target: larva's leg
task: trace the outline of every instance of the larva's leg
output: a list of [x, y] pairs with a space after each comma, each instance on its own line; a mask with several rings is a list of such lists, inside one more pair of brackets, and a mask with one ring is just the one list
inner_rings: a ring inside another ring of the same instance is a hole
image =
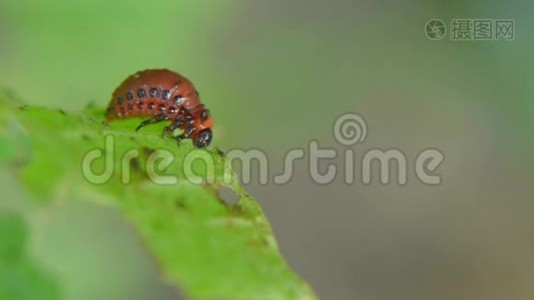
[[190, 125], [185, 129], [184, 133], [176, 137], [176, 139], [178, 143], [182, 140], [190, 137], [195, 131], [195, 127], [191, 125]]
[[168, 119], [168, 116], [161, 114], [159, 115], [157, 115], [150, 119], [148, 119], [142, 122], [136, 129], [136, 131], [138, 131], [142, 128], [148, 125], [157, 123]]
[[184, 122], [184, 123], [189, 124], [193, 123], [193, 116], [189, 110], [183, 107], [181, 107], [178, 112], [179, 118], [182, 118]]
[[168, 134], [174, 132], [174, 130], [175, 130], [185, 124], [183, 118], [177, 118], [168, 126], [167, 126], [163, 129], [162, 138], [166, 138]]
[[[186, 129], [192, 126], [194, 122], [192, 114], [186, 109], [182, 107], [178, 112], [178, 116], [169, 126], [165, 127], [163, 131], [162, 136], [165, 139], [169, 132], [170, 133], [174, 132], [174, 130], [183, 126], [187, 128]], [[184, 136], [183, 134], [182, 136], [178, 141], [187, 137], [183, 137]]]

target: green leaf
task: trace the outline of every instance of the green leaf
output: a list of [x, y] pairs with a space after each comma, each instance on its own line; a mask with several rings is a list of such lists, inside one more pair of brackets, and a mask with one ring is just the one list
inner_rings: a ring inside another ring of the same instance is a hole
[[[140, 120], [135, 119], [106, 123], [103, 118], [103, 110], [90, 105], [83, 114], [74, 115], [47, 108], [20, 107], [0, 98], [0, 160], [16, 169], [21, 182], [45, 205], [54, 199], [81, 196], [86, 200], [118, 208], [137, 230], [157, 259], [166, 277], [193, 299], [315, 299], [313, 292], [288, 266], [280, 254], [269, 223], [257, 202], [244, 192], [230, 166], [229, 162], [216, 151], [195, 149], [188, 140], [177, 146], [173, 138], [161, 139], [162, 126], [149, 126], [136, 133], [134, 129]], [[221, 187], [228, 187], [238, 194], [238, 201], [229, 205], [219, 198], [218, 192]], [[178, 180], [167, 184], [154, 183], [154, 176], [172, 176]], [[162, 156], [153, 160], [160, 153], [172, 157], [172, 163], [162, 168]], [[191, 168], [186, 168], [188, 161], [193, 161]], [[205, 164], [213, 166], [213, 173]], [[154, 161], [155, 169], [149, 166]]]
[[0, 261], [5, 262], [15, 262], [24, 257], [25, 243], [28, 235], [26, 226], [21, 217], [13, 213], [9, 214], [0, 212]]
[[17, 214], [0, 211], [0, 299], [21, 300], [27, 300], [38, 299], [49, 300], [61, 299], [60, 295], [59, 286], [52, 277], [40, 268], [32, 259], [27, 256], [26, 249], [26, 241], [28, 237], [28, 232], [26, 224], [22, 218]]

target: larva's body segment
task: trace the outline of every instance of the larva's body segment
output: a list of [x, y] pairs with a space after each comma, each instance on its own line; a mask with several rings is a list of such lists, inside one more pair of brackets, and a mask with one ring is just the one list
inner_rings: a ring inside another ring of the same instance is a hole
[[[193, 85], [188, 79], [178, 74], [168, 70], [145, 70], [130, 76], [114, 91], [107, 116], [109, 121], [116, 118], [139, 117], [153, 115], [163, 112], [168, 112], [173, 106], [176, 110], [181, 107], [191, 110], [200, 105], [199, 98]], [[183, 97], [175, 104], [176, 97]], [[162, 94], [167, 90], [170, 94], [169, 96]], [[150, 110], [150, 104], [155, 106]], [[165, 110], [160, 109], [163, 104]], [[166, 99], [162, 96], [167, 96]]]
[[139, 129], [149, 124], [167, 120], [171, 121], [170, 125], [165, 127], [164, 134], [171, 133], [176, 129], [183, 129], [184, 133], [176, 137], [178, 141], [187, 138], [191, 138], [197, 147], [202, 148], [210, 144], [212, 137], [212, 120], [208, 111], [200, 101], [198, 92], [191, 81], [181, 75], [171, 71], [163, 69], [164, 70], [145, 70], [130, 76], [120, 84], [114, 92], [106, 113], [106, 119], [110, 120], [134, 117], [151, 117], [136, 128]]

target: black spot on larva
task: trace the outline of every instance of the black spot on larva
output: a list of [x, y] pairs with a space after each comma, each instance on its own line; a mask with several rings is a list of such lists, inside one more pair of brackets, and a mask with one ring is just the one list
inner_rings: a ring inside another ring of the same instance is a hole
[[164, 90], [162, 93], [162, 99], [164, 100], [168, 100], [170, 98], [171, 94], [172, 93], [168, 90]]
[[128, 91], [127, 95], [127, 99], [130, 101], [134, 99], [134, 93], [132, 91]]
[[146, 90], [144, 88], [140, 88], [140, 90], [139, 88], [137, 94], [139, 98], [144, 98], [146, 95]]
[[153, 110], [155, 106], [155, 104], [151, 102], [151, 103], [148, 104], [147, 107], [149, 110]]
[[179, 96], [175, 96], [173, 99], [173, 103], [176, 105], [180, 105], [184, 100], [184, 97], [180, 95], [177, 95]]
[[170, 106], [168, 111], [170, 111], [168, 112], [172, 114], [176, 113], [176, 108], [172, 106]]
[[165, 105], [161, 104], [162, 105], [159, 105], [158, 109], [161, 111], [165, 111], [166, 109]]
[[200, 118], [201, 122], [203, 122], [208, 118], [210, 114], [208, 109], [204, 109], [201, 113]]
[[187, 110], [183, 107], [181, 107], [178, 112], [179, 115], [184, 115], [185, 114]]
[[151, 88], [149, 92], [149, 93], [152, 98], [156, 98], [158, 96], [159, 92], [157, 88]]
[[119, 97], [117, 100], [118, 104], [120, 105], [124, 103], [124, 98], [123, 97]]
[[144, 108], [144, 102], [139, 102], [138, 105], [138, 109], [141, 110]]

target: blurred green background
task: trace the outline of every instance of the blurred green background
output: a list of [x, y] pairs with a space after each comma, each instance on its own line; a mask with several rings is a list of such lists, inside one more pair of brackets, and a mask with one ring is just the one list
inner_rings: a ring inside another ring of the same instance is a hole
[[[310, 179], [305, 161], [296, 164], [296, 175], [290, 183], [281, 186], [252, 183], [246, 189], [260, 201], [270, 219], [288, 263], [309, 282], [322, 299], [532, 299], [534, 295], [534, 195], [533, 180], [534, 74], [532, 1], [359, 1], [279, 0], [123, 1], [10, 0], [0, 2], [0, 85], [25, 103], [80, 111], [91, 101], [105, 107], [114, 88], [128, 75], [146, 68], [170, 68], [192, 79], [215, 118], [215, 145], [223, 150], [258, 148], [268, 153], [272, 173], [281, 172], [285, 153], [295, 147], [306, 148], [312, 138], [325, 147], [344, 149], [332, 136], [332, 125], [336, 117], [347, 112], [357, 112], [366, 118], [369, 129], [367, 140], [355, 149], [360, 153], [371, 148], [401, 148], [411, 163], [418, 152], [430, 146], [439, 149], [447, 156], [439, 170], [444, 182], [438, 186], [425, 186], [410, 172], [407, 186], [371, 184], [344, 185], [342, 176], [330, 185], [317, 185]], [[114, 211], [73, 200], [35, 211], [26, 206], [29, 197], [6, 170], [1, 170], [2, 206], [23, 212], [32, 229], [30, 256], [59, 280], [65, 299], [178, 299], [180, 294], [160, 279], [157, 266], [133, 230]], [[515, 41], [458, 42], [429, 40], [423, 31], [426, 21], [440, 17], [448, 26], [453, 18], [515, 19]]]

